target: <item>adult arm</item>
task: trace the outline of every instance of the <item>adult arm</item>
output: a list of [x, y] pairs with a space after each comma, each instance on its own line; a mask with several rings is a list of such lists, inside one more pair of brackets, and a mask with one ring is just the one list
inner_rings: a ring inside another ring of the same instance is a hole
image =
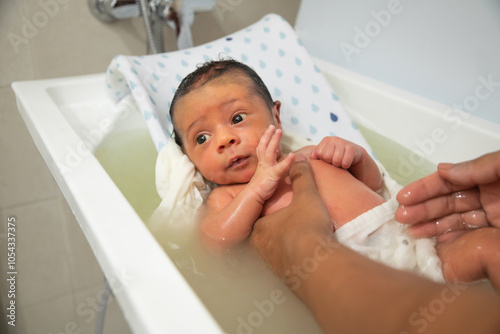
[[[370, 260], [339, 244], [334, 237], [330, 227], [330, 218], [318, 194], [309, 165], [304, 160], [293, 164], [290, 171], [294, 195], [291, 205], [258, 220], [249, 239], [274, 270], [310, 309], [326, 333], [421, 333], [424, 329], [426, 333], [498, 333], [500, 329], [500, 300], [494, 296], [469, 287], [462, 291], [451, 301], [446, 286], [434, 283], [409, 273], [398, 271]], [[430, 307], [445, 296], [449, 302], [439, 315], [428, 315]]]

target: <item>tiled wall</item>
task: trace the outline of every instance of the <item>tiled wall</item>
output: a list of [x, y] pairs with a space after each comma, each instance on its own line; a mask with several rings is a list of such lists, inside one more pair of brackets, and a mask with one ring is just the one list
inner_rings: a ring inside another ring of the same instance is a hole
[[[112, 57], [117, 54], [146, 54], [146, 42], [142, 19], [124, 20], [110, 24], [100, 23], [89, 13], [86, 0], [0, 0], [0, 257], [2, 309], [5, 313], [7, 287], [6, 283], [7, 263], [7, 222], [15, 216], [16, 228], [16, 262], [18, 274], [16, 284], [16, 327], [7, 326], [0, 320], [0, 332], [31, 334], [82, 333], [94, 333], [94, 301], [99, 298], [103, 283], [103, 276], [90, 248], [63, 196], [35, 146], [17, 110], [14, 94], [9, 85], [14, 81], [53, 78], [104, 72]], [[195, 45], [220, 37], [251, 24], [270, 12], [279, 13], [293, 25], [301, 0], [217, 0], [215, 11], [197, 14], [192, 31]], [[105, 333], [126, 333], [131, 332], [115, 300], [110, 302], [106, 318]], [[171, 31], [167, 29], [168, 34], [165, 38], [167, 50], [175, 50], [175, 40]]]

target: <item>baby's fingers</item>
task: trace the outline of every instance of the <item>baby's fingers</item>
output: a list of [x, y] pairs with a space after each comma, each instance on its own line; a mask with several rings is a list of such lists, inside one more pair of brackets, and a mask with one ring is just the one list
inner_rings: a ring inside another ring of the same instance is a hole
[[276, 176], [281, 177], [290, 167], [294, 160], [295, 155], [293, 153], [289, 153], [286, 157], [279, 162], [274, 168], [276, 173]]
[[277, 149], [278, 149], [282, 135], [282, 130], [274, 128], [276, 127], [271, 124], [262, 137], [259, 143], [257, 150], [257, 154], [259, 161], [261, 161], [275, 165], [276, 161]]
[[261, 161], [265, 160], [268, 147], [271, 140], [275, 131], [275, 127], [272, 125], [270, 125], [261, 138], [259, 144], [257, 148], [257, 156], [259, 160], [260, 161]]
[[275, 162], [276, 160], [276, 156], [277, 150], [279, 146], [281, 137], [282, 137], [282, 130], [278, 129], [277, 128], [272, 136], [268, 146], [266, 150], [266, 155], [265, 157], [267, 162]]
[[322, 160], [330, 164], [332, 163], [332, 158], [335, 151], [335, 145], [331, 145], [330, 143], [326, 143], [323, 141], [315, 147], [315, 148], [311, 155], [311, 159], [315, 160], [316, 159]]

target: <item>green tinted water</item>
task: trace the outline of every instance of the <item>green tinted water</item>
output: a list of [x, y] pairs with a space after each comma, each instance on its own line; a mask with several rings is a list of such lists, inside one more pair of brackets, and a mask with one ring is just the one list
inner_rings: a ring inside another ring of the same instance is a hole
[[431, 173], [436, 172], [436, 165], [425, 158], [406, 148], [400, 144], [380, 135], [373, 131], [358, 125], [359, 129], [369, 144], [378, 160], [382, 163], [393, 179], [402, 185], [406, 185]]
[[96, 157], [120, 190], [144, 222], [147, 221], [160, 202], [160, 199], [156, 192], [155, 183], [155, 167], [157, 151], [153, 144], [147, 131], [143, 129], [138, 130], [132, 130], [112, 135], [104, 140], [102, 144], [98, 147], [95, 153]]

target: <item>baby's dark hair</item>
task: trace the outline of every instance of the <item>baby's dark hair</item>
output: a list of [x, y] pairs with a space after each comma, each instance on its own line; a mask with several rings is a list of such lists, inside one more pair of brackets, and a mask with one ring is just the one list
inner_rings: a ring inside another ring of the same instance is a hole
[[[202, 64], [194, 71], [185, 77], [180, 84], [177, 89], [172, 100], [169, 112], [172, 123], [177, 101], [182, 97], [194, 90], [215, 79], [227, 75], [235, 76], [240, 75], [247, 76], [250, 80], [252, 88], [257, 95], [260, 96], [271, 112], [274, 105], [270, 92], [258, 74], [250, 67], [242, 63], [232, 59], [223, 60], [209, 61]], [[175, 142], [182, 148], [182, 141], [173, 123], [174, 128], [173, 133]]]

